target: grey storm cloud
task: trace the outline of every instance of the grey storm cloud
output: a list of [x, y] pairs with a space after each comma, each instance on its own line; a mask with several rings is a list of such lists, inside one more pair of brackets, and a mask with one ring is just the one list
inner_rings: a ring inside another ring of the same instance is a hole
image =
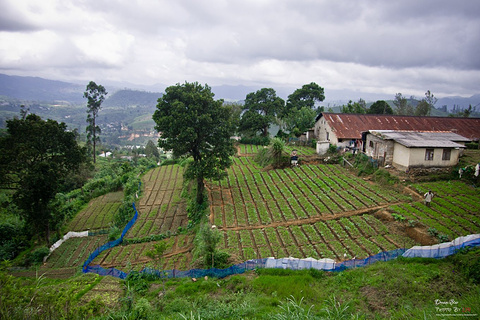
[[323, 86], [338, 89], [348, 85], [350, 90], [364, 90], [393, 93], [403, 91], [423, 93], [428, 89], [444, 94], [471, 94], [476, 92], [480, 78], [480, 56], [477, 52], [480, 42], [480, 1], [467, 0], [447, 1], [394, 0], [390, 1], [372, 0], [365, 1], [347, 0], [334, 1], [320, 0], [245, 0], [241, 1], [213, 0], [208, 1], [190, 0], [168, 1], [147, 0], [129, 1], [125, 0], [103, 1], [94, 0], [74, 1], [3, 0], [0, 4], [0, 70], [22, 75], [33, 69], [37, 76], [67, 78], [73, 75], [82, 80], [93, 78], [144, 83], [172, 83], [188, 81], [213, 82], [210, 84], [245, 84], [254, 83], [271, 86], [297, 86], [314, 81]]
[[385, 66], [395, 68], [437, 66], [444, 66], [465, 69], [478, 69], [480, 65], [480, 56], [477, 52], [480, 30], [480, 19], [471, 13], [475, 11], [480, 13], [480, 2], [431, 2], [421, 5], [416, 2], [402, 1], [402, 6], [393, 5], [389, 2], [349, 2], [349, 5], [327, 5], [323, 2], [310, 2], [309, 6], [299, 7], [294, 3], [287, 7], [281, 5], [272, 9], [276, 15], [271, 16], [267, 13], [261, 17], [249, 17], [247, 12], [244, 19], [234, 15], [228, 28], [224, 30], [224, 23], [197, 30], [192, 30], [188, 40], [188, 56], [202, 61], [221, 61], [228, 63], [241, 59], [251, 59], [268, 57], [283, 60], [310, 60], [315, 59], [339, 62], [350, 62], [374, 66]]
[[0, 2], [0, 32], [24, 32], [33, 31], [38, 29], [36, 26], [25, 20], [25, 18], [21, 11], [17, 10], [8, 3], [6, 2]]

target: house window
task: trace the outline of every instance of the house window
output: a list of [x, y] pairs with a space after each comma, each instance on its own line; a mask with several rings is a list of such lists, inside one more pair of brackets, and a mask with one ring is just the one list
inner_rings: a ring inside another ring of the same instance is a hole
[[370, 148], [373, 148], [374, 146], [373, 141], [370, 141], [369, 144]]
[[434, 156], [434, 149], [426, 149], [425, 156], [425, 160], [429, 161], [433, 160]]
[[329, 132], [326, 132], [326, 140], [329, 141]]
[[446, 161], [450, 160], [451, 156], [451, 149], [443, 149], [442, 160], [448, 160]]

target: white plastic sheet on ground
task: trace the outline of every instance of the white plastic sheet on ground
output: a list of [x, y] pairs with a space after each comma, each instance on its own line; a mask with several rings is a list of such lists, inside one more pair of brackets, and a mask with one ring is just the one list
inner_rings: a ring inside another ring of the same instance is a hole
[[333, 270], [335, 267], [335, 261], [331, 259], [324, 258], [324, 259], [317, 260], [313, 258], [300, 259], [291, 257], [286, 258], [276, 259], [271, 257], [266, 260], [265, 268], [279, 268], [296, 270], [309, 269], [314, 268], [312, 269], [325, 270]]
[[453, 241], [430, 246], [415, 246], [406, 251], [402, 256], [405, 257], [413, 257], [436, 258], [442, 258], [454, 254], [458, 250], [465, 247], [474, 246], [480, 246], [480, 234], [474, 234], [457, 238]]
[[51, 253], [56, 249], [61, 246], [62, 243], [71, 238], [84, 237], [88, 237], [88, 231], [78, 232], [69, 231], [67, 234], [65, 234], [63, 238], [59, 240], [50, 247], [50, 253]]

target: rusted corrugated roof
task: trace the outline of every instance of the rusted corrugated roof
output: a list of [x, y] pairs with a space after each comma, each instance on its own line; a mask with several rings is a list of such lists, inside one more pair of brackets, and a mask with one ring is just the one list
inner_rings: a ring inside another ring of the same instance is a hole
[[363, 132], [371, 130], [399, 130], [422, 131], [451, 131], [474, 141], [480, 140], [480, 118], [465, 118], [443, 117], [425, 117], [409, 116], [387, 115], [353, 114], [348, 114], [322, 113], [319, 119], [323, 116], [339, 139], [361, 139]]

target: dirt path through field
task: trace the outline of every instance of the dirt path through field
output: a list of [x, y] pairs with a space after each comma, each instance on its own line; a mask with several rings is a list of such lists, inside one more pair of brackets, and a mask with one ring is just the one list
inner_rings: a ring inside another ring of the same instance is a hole
[[341, 213], [337, 213], [333, 215], [327, 215], [317, 216], [301, 219], [292, 220], [286, 221], [279, 221], [264, 225], [247, 226], [237, 227], [218, 227], [219, 230], [228, 231], [233, 231], [248, 230], [269, 228], [270, 227], [275, 228], [281, 226], [287, 227], [290, 226], [297, 225], [312, 224], [320, 221], [337, 220], [344, 217], [350, 217], [363, 214], [372, 213], [390, 206], [396, 204], [400, 204], [401, 202], [391, 203], [379, 206], [352, 211], [345, 212]]

